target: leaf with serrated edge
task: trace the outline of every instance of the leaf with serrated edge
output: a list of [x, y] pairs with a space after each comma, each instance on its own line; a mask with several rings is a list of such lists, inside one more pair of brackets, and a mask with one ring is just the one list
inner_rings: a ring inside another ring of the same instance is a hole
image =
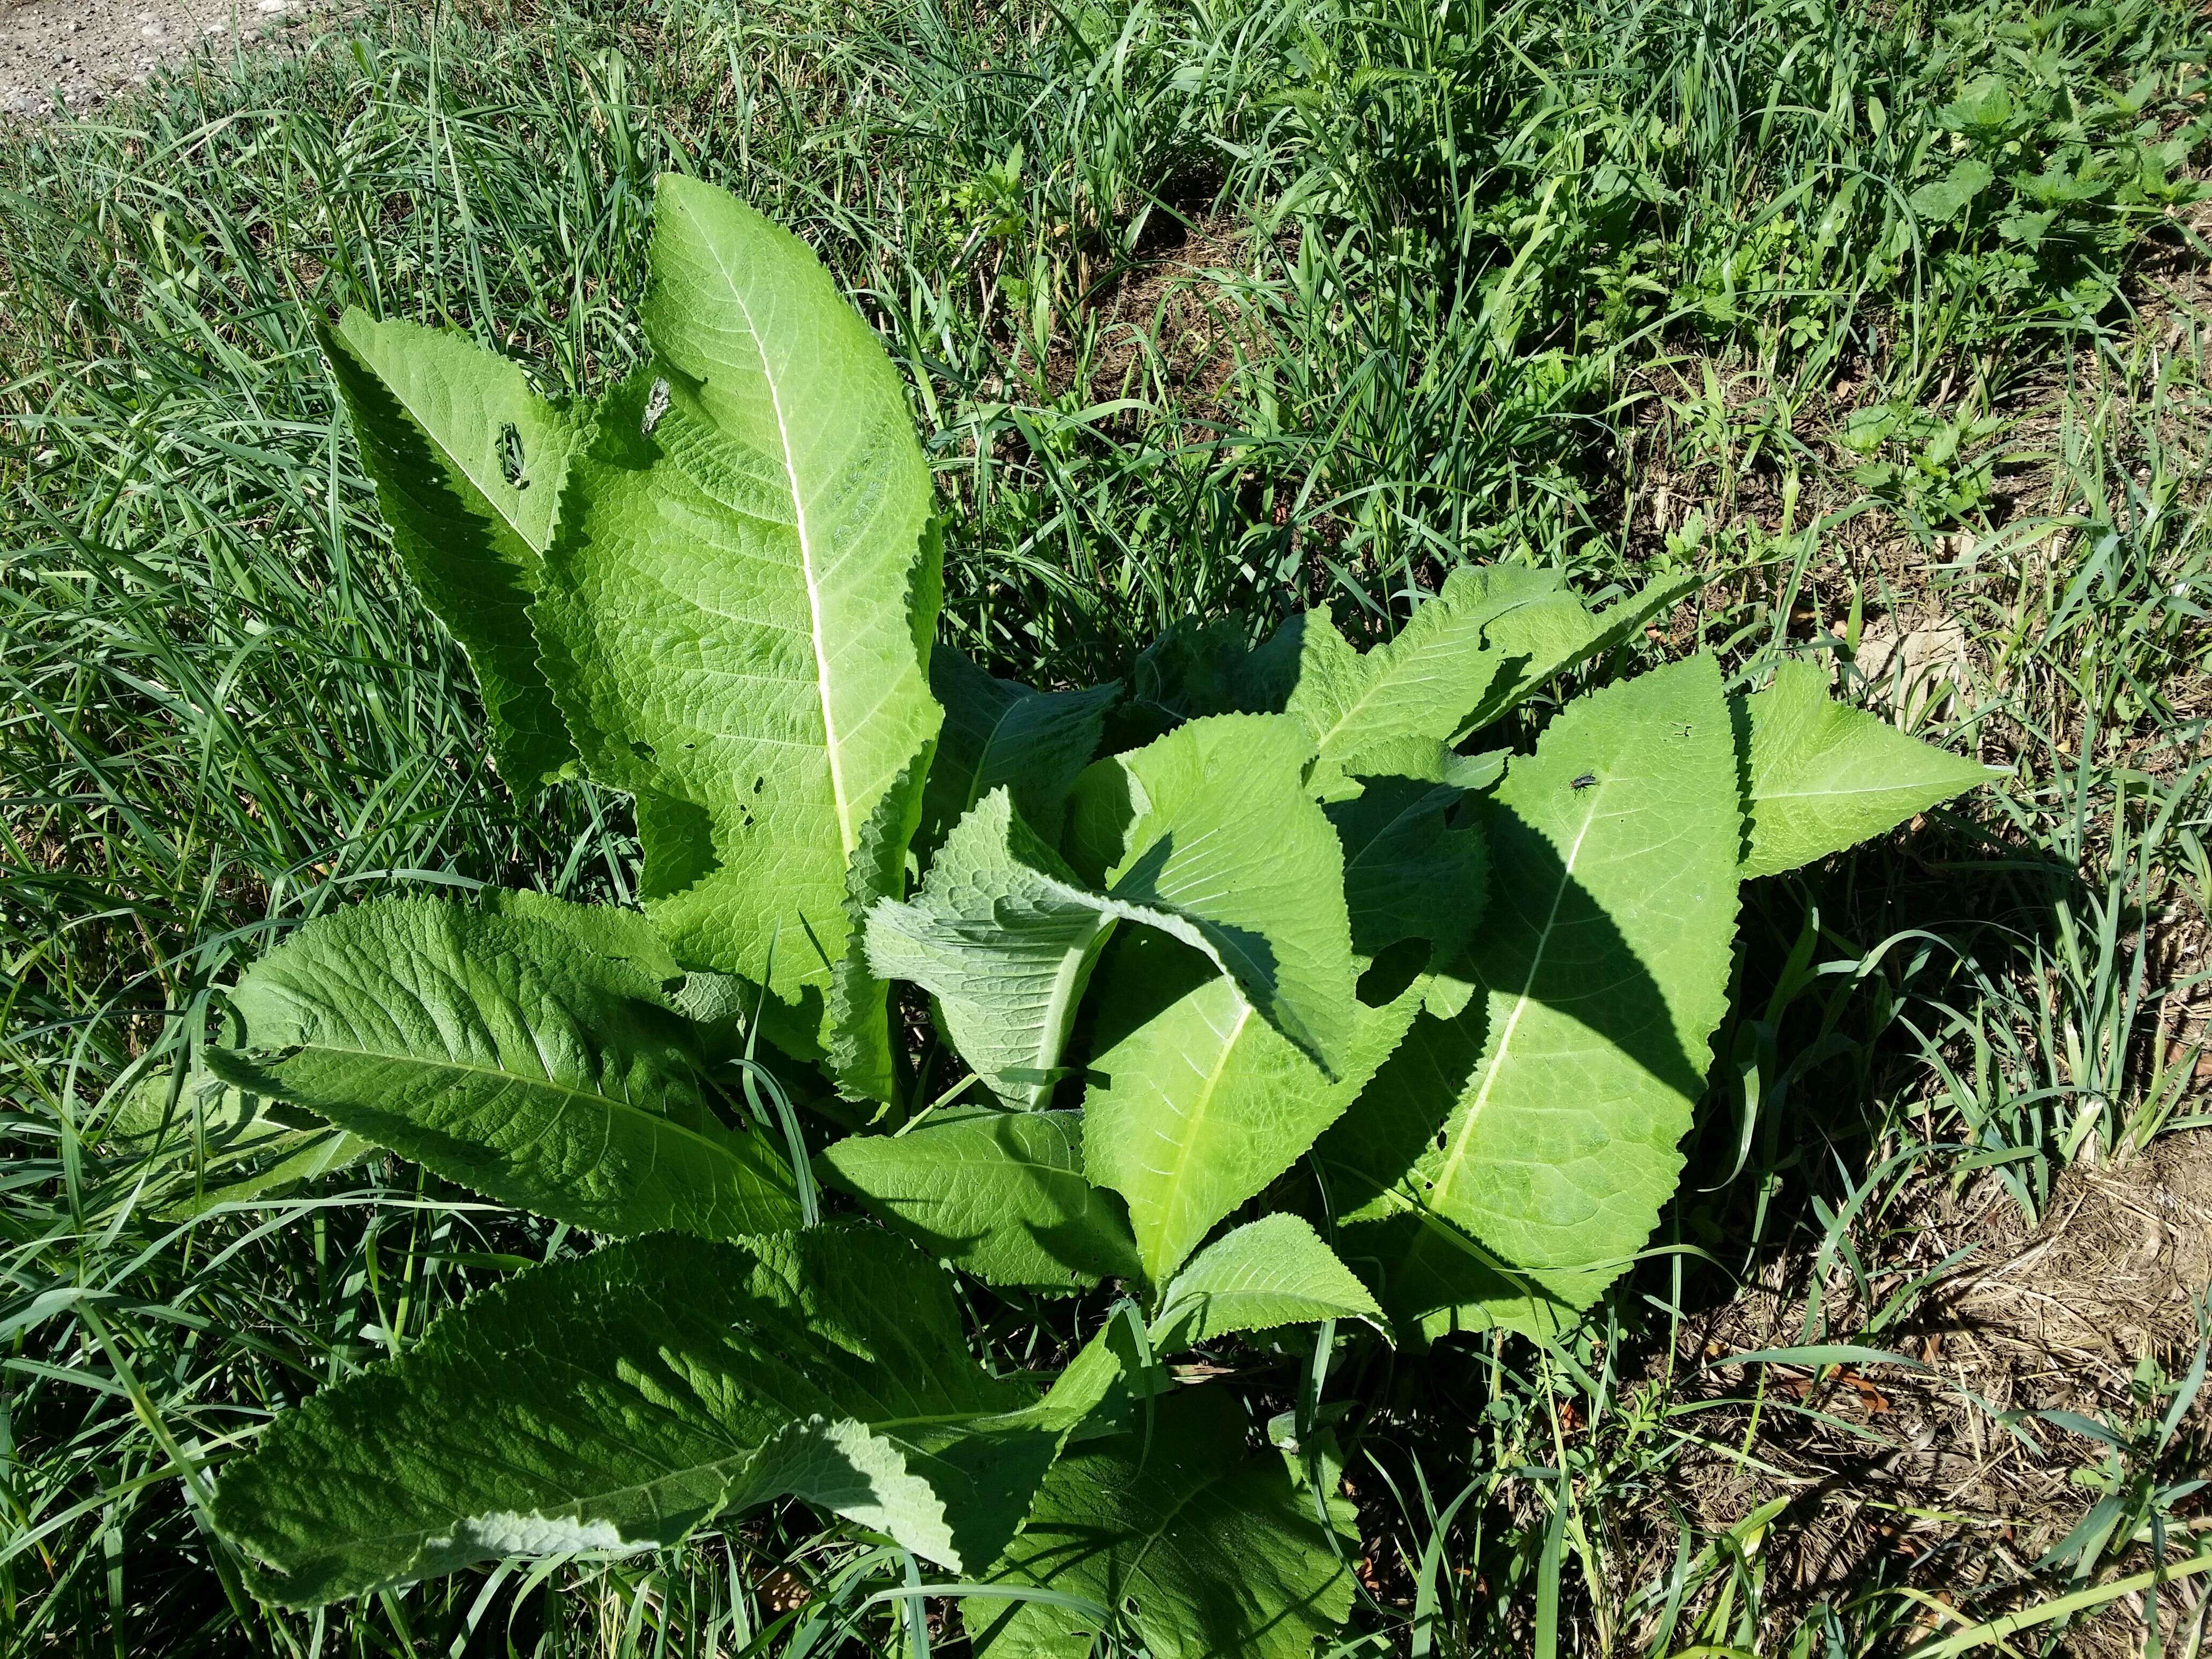
[[[1364, 952], [1353, 959], [1361, 976], [1353, 1044], [1341, 1075], [1332, 1082], [1261, 1019], [1230, 982], [1202, 977], [1150, 942], [1130, 940], [1109, 970], [1098, 1015], [1086, 1107], [1094, 1129], [1086, 1161], [1092, 1181], [1123, 1194], [1155, 1282], [1170, 1272], [1217, 1222], [1285, 1170], [1347, 1106], [1404, 1035], [1431, 981], [1412, 976], [1424, 964], [1454, 960], [1486, 902], [1486, 867], [1480, 830], [1447, 822], [1459, 792], [1402, 779], [1369, 780], [1363, 796], [1324, 809], [1341, 839], [1351, 930]], [[1407, 955], [1407, 940], [1427, 941]]]
[[1273, 660], [1295, 653], [1297, 666], [1280, 706], [1307, 723], [1317, 752], [1311, 782], [1315, 794], [1335, 800], [1357, 791], [1351, 777], [1361, 769], [1392, 770], [1387, 760], [1378, 769], [1370, 756], [1396, 757], [1414, 743], [1440, 744], [1451, 736], [1468, 711], [1475, 707], [1504, 663], [1500, 653], [1485, 648], [1484, 631], [1492, 607], [1460, 603], [1468, 586], [1448, 581], [1443, 592], [1419, 605], [1396, 636], [1360, 653], [1346, 641], [1326, 614], [1310, 611], [1291, 618], [1255, 656], [1254, 675], [1261, 681], [1276, 673]]
[[1369, 1291], [1301, 1218], [1279, 1212], [1231, 1231], [1198, 1254], [1178, 1274], [1164, 1295], [1151, 1331], [1152, 1346], [1163, 1353], [1194, 1347], [1223, 1334], [1335, 1319], [1362, 1319], [1381, 1325], [1383, 1313]]
[[[1546, 1296], [1585, 1306], [1645, 1243], [1681, 1166], [1678, 1147], [1710, 1062], [1710, 1040], [1724, 1010], [1736, 902], [1734, 750], [1716, 664], [1703, 656], [1577, 700], [1547, 728], [1534, 755], [1512, 764], [1488, 814], [1493, 901], [1467, 958], [1479, 992], [1460, 1018], [1411, 1042], [1317, 1153], [1346, 1212], [1376, 1230], [1346, 1229], [1338, 1243], [1346, 1259], [1379, 1261], [1385, 1306], [1431, 1334], [1461, 1326], [1527, 1325], [1527, 1297], [1481, 1264], [1482, 1253], [1516, 1270]], [[1480, 1250], [1457, 1249], [1450, 1228], [1463, 1230]], [[1411, 1165], [1376, 1167], [1386, 1147]]]
[[946, 711], [937, 757], [929, 776], [919, 842], [932, 848], [941, 842], [954, 823], [994, 788], [1008, 787], [1024, 819], [1048, 842], [1059, 840], [1067, 794], [1098, 748], [1108, 709], [1121, 693], [1119, 683], [1068, 691], [1044, 692], [988, 675], [954, 647], [939, 643], [930, 655], [932, 690]]
[[1310, 787], [1325, 801], [1357, 794], [1358, 775], [1395, 774], [1441, 778], [1452, 744], [1493, 720], [1571, 663], [1616, 645], [1650, 614], [1683, 592], [1679, 583], [1663, 582], [1593, 618], [1554, 570], [1506, 566], [1465, 567], [1452, 573], [1437, 594], [1418, 605], [1396, 635], [1361, 653], [1346, 642], [1325, 614], [1312, 611], [1291, 617], [1241, 669], [1240, 692], [1248, 706], [1289, 713], [1307, 723], [1317, 748]]
[[1346, 1109], [1401, 1038], [1419, 1007], [1425, 981], [1413, 978], [1376, 1006], [1357, 1003], [1353, 1037], [1334, 1082], [1263, 1020], [1233, 984], [1156, 934], [1133, 933], [1118, 941], [1103, 969], [1085, 1105], [1085, 1164], [1091, 1181], [1123, 1194], [1149, 1279], [1163, 1284], [1214, 1224], [1282, 1174]]
[[968, 1353], [949, 1280], [912, 1247], [872, 1228], [825, 1227], [732, 1245], [660, 1234], [532, 1270], [474, 1297], [403, 1355], [323, 1391], [271, 1426], [252, 1456], [224, 1466], [214, 1510], [219, 1530], [264, 1564], [258, 1589], [283, 1605], [312, 1606], [509, 1556], [643, 1550], [673, 1544], [719, 1514], [793, 1493], [886, 1533], [953, 1571], [981, 1571], [1012, 1538], [1048, 1465], [1106, 1379], [1090, 1376], [1037, 1401], [1022, 1382], [989, 1377]]
[[962, 1602], [962, 1618], [979, 1659], [1078, 1659], [1091, 1651], [1101, 1614], [1125, 1624], [1153, 1659], [1308, 1659], [1316, 1639], [1334, 1634], [1350, 1612], [1354, 1593], [1344, 1557], [1357, 1551], [1356, 1520], [1349, 1502], [1331, 1492], [1325, 1503], [1337, 1542], [1322, 1531], [1314, 1494], [1294, 1481], [1279, 1452], [1245, 1453], [1245, 1414], [1234, 1395], [1218, 1388], [1180, 1390], [1158, 1402], [1146, 1429], [1072, 1448], [1047, 1477], [1029, 1524], [988, 1578], [999, 1585], [1048, 1589], [1080, 1604], [975, 1597]]
[[1143, 1271], [1119, 1202], [1087, 1182], [1083, 1173], [1081, 1114], [1071, 1110], [1008, 1112], [989, 1108], [942, 1109], [917, 1127], [896, 1134], [855, 1134], [830, 1146], [817, 1158], [828, 1180], [854, 1194], [872, 1212], [938, 1256], [991, 1284], [1045, 1291], [1070, 1291], [1111, 1277], [1138, 1279]]
[[1507, 656], [1507, 666], [1492, 681], [1482, 701], [1452, 735], [1455, 743], [1492, 722], [1539, 690], [1565, 669], [1617, 647], [1651, 619], [1694, 590], [1698, 580], [1693, 573], [1678, 573], [1656, 579], [1593, 617], [1565, 588], [1528, 580], [1531, 573], [1516, 571], [1505, 586], [1507, 568], [1493, 567], [1481, 573], [1496, 611], [1486, 627], [1486, 643]]
[[526, 923], [558, 929], [577, 945], [592, 954], [628, 963], [657, 983], [672, 988], [686, 976], [647, 916], [639, 912], [602, 904], [581, 904], [532, 890], [489, 889], [477, 900], [486, 910], [514, 917]]
[[427, 900], [389, 899], [358, 905], [313, 921], [247, 971], [230, 999], [245, 1033], [239, 1050], [210, 1050], [210, 1067], [235, 1085], [310, 1109], [345, 1129], [498, 1200], [597, 1231], [621, 1235], [671, 1227], [715, 1237], [766, 1231], [795, 1224], [799, 1214], [790, 1170], [753, 1134], [723, 1128], [708, 1100], [697, 1051], [684, 1022], [666, 1007], [659, 982], [629, 963], [578, 948], [574, 933], [543, 920]]
[[376, 321], [351, 308], [322, 342], [383, 514], [414, 586], [463, 647], [478, 678], [495, 750], [512, 786], [525, 793], [573, 760], [574, 750], [546, 685], [526, 619], [569, 459], [581, 433], [577, 411], [538, 397], [517, 364], [460, 336], [400, 320]]
[[823, 1026], [829, 1068], [842, 1094], [888, 1103], [896, 1091], [900, 1062], [890, 1030], [888, 982], [874, 972], [860, 944], [870, 906], [903, 891], [906, 854], [920, 817], [924, 782], [931, 767], [934, 743], [927, 741], [876, 804], [848, 863], [843, 911], [854, 943], [833, 966]]
[[1992, 773], [1978, 763], [1913, 739], [1869, 713], [1831, 702], [1826, 696], [1827, 672], [1818, 663], [1796, 659], [1780, 665], [1771, 687], [1749, 697], [1732, 700], [1747, 738], [1747, 837], [1741, 875], [1749, 879], [1796, 868], [1885, 833], [1921, 811], [1989, 781]]
[[[1006, 789], [994, 789], [951, 830], [912, 902], [880, 901], [867, 916], [866, 956], [876, 975], [916, 983], [933, 993], [948, 1040], [993, 1091], [1012, 1107], [1040, 1108], [1051, 1098], [1062, 1050], [1099, 951], [1116, 921], [1133, 911], [1084, 887], [1017, 815]], [[1198, 943], [1196, 931], [1178, 918], [1158, 917], [1174, 925]]]
[[684, 965], [749, 976], [787, 1002], [821, 1009], [848, 941], [848, 877], [873, 811], [935, 732], [941, 713], [928, 690], [915, 635], [933, 586], [923, 539], [932, 489], [898, 377], [879, 344], [803, 243], [720, 191], [666, 174], [657, 194], [651, 287], [641, 319], [655, 361], [605, 399], [591, 444], [574, 459], [541, 596], [532, 610], [548, 677], [592, 775], [637, 797], [647, 908]]
[[912, 902], [881, 900], [867, 915], [866, 958], [878, 975], [914, 981], [933, 994], [948, 1039], [1006, 1104], [1028, 1109], [1043, 1106], [1051, 1097], [1066, 1038], [1099, 952], [1119, 922], [1133, 921], [1162, 931], [1202, 954], [1217, 972], [1244, 967], [1243, 957], [1224, 956], [1224, 933], [1176, 908], [1132, 902], [1091, 890], [1022, 822], [1005, 789], [997, 789], [954, 827]]
[[1115, 900], [1188, 918], [1261, 1016], [1333, 1076], [1340, 1070], [1354, 1028], [1350, 926], [1343, 896], [1343, 859], [1337, 836], [1302, 781], [1313, 747], [1304, 721], [1285, 715], [1227, 715], [1193, 720], [1139, 750], [1099, 762], [1078, 781], [1068, 836], [1074, 869], [1103, 882]]

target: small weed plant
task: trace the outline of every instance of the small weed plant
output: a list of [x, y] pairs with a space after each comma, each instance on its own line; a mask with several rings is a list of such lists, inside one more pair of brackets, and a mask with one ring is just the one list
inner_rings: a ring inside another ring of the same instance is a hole
[[[1079, 1654], [1105, 1632], [1167, 1656], [1300, 1655], [1351, 1614], [1361, 1546], [1329, 1430], [1352, 1350], [1500, 1328], [1544, 1336], [1572, 1323], [1650, 1241], [1727, 1007], [1740, 886], [1884, 833], [1986, 775], [1827, 699], [1823, 670], [1802, 661], [1740, 697], [1704, 654], [1570, 700], [1526, 754], [1482, 746], [1516, 705], [1638, 633], [1687, 590], [1674, 575], [1594, 611], [1553, 571], [1465, 564], [1368, 649], [1310, 611], [1255, 647], [1235, 629], [1177, 624], [1111, 685], [1043, 691], [997, 679], [937, 639], [943, 571], [930, 475], [893, 365], [804, 244], [722, 191], [673, 174], [659, 184], [643, 368], [588, 405], [542, 401], [516, 366], [460, 337], [350, 313], [326, 344], [384, 514], [416, 583], [474, 664], [501, 771], [519, 793], [578, 773], [634, 796], [644, 858], [641, 911], [525, 894], [371, 901], [313, 921], [244, 975], [194, 1102], [287, 1144], [315, 1118], [343, 1132], [313, 1158], [380, 1146], [494, 1199], [610, 1242], [508, 1276], [392, 1358], [320, 1390], [222, 1471], [214, 1513], [272, 1602], [312, 1607], [499, 1559], [647, 1551], [796, 1497], [908, 1563], [905, 1614], [950, 1595], [979, 1654]], [[1007, 1304], [1062, 1343], [1010, 1360], [991, 1321]]]

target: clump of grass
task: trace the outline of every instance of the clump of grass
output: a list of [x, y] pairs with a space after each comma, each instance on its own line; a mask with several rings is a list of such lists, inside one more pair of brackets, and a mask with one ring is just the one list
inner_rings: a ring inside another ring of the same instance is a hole
[[[1356, 1495], [1391, 1543], [1363, 1565], [1360, 1652], [1885, 1651], [1931, 1631], [1925, 1596], [2000, 1519], [2051, 1530], [1962, 1604], [1977, 1619], [2126, 1581], [2203, 1518], [2186, 1486], [2190, 1344], [2168, 1341], [2102, 1382], [2106, 1441], [1988, 1403], [1942, 1423], [2089, 1481], [2076, 1512], [1904, 1519], [1838, 1592], [1796, 1571], [1834, 1506], [1796, 1431], [1895, 1437], [1850, 1378], [1905, 1396], [1873, 1360], [1943, 1327], [1945, 1286], [1980, 1258], [1921, 1249], [1942, 1195], [2033, 1224], [2081, 1168], [2204, 1126], [2206, 318], [2196, 222], [2208, 25], [2186, 8], [1984, 0], [1949, 11], [1766, 0], [1419, 6], [1406, 0], [978, 9], [796, 3], [761, 11], [599, 8], [350, 24], [307, 54], [194, 70], [87, 122], [0, 134], [0, 1626], [11, 1652], [828, 1652], [915, 1645], [877, 1593], [902, 1582], [887, 1554], [773, 1515], [668, 1559], [483, 1575], [308, 1620], [260, 1610], [199, 1521], [203, 1494], [272, 1407], [410, 1341], [474, 1286], [573, 1243], [382, 1160], [191, 1216], [221, 1152], [191, 1140], [150, 1157], [110, 1129], [134, 1087], [166, 1091], [206, 1036], [236, 965], [319, 910], [393, 887], [494, 883], [623, 899], [635, 864], [626, 805], [576, 784], [521, 808], [489, 769], [467, 670], [399, 581], [311, 336], [346, 302], [477, 331], [562, 392], [597, 388], [632, 361], [650, 179], [668, 166], [713, 176], [805, 231], [841, 273], [906, 369], [949, 514], [950, 624], [977, 656], [1037, 681], [1111, 675], [1169, 621], [1325, 602], [1374, 635], [1455, 562], [1499, 557], [1567, 566], [1594, 587], [1676, 561], [1712, 578], [1697, 615], [1630, 655], [1713, 644], [1747, 682], [1782, 653], [1822, 653], [1858, 696], [2014, 769], [2000, 807], [1755, 894], [1738, 999], [1667, 1247], [1571, 1341], [1401, 1357], [1389, 1409], [1345, 1430]], [[1746, 1283], [1769, 1288], [1802, 1360], [1727, 1369]], [[1057, 1339], [1043, 1313], [990, 1340], [1048, 1355]], [[2121, 1604], [2096, 1595], [2034, 1632], [2063, 1633]], [[2096, 1550], [2064, 1540], [2116, 1492]]]

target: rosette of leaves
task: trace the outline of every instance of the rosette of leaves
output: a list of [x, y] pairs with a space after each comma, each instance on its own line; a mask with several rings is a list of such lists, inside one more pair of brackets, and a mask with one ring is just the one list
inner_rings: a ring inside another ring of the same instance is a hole
[[[803, 244], [722, 192], [674, 176], [659, 184], [643, 368], [586, 407], [540, 401], [518, 368], [460, 338], [349, 314], [327, 340], [330, 361], [399, 554], [480, 676], [496, 761], [517, 790], [578, 772], [635, 797], [643, 852], [641, 913], [528, 896], [370, 901], [307, 924], [243, 975], [212, 1068], [225, 1087], [608, 1242], [480, 1293], [404, 1354], [321, 1390], [222, 1470], [214, 1516], [274, 1601], [314, 1605], [505, 1557], [648, 1550], [793, 1494], [953, 1577], [975, 1647], [992, 1656], [1077, 1653], [1109, 1628], [1160, 1655], [1297, 1655], [1348, 1615], [1358, 1542], [1317, 1425], [1299, 1424], [1296, 1455], [1267, 1447], [1232, 1382], [1178, 1386], [1158, 1357], [1303, 1327], [1415, 1345], [1455, 1329], [1552, 1330], [1576, 1317], [1644, 1246], [1669, 1194], [1724, 1006], [1740, 884], [1842, 849], [1976, 783], [1982, 770], [1827, 702], [1820, 670], [1799, 664], [1743, 696], [1701, 655], [1569, 701], [1526, 754], [1472, 752], [1481, 732], [1568, 669], [1607, 653], [1686, 590], [1674, 580], [1594, 611], [1550, 571], [1461, 568], [1388, 640], [1362, 650], [1315, 612], [1252, 648], [1231, 628], [1177, 629], [1120, 685], [1044, 691], [994, 678], [935, 639], [940, 582], [928, 476], [894, 366]], [[1088, 1345], [1053, 1379], [979, 1362], [953, 1275], [976, 1301], [1102, 1286]], [[890, 1014], [896, 985], [957, 1072], [921, 1065]]]

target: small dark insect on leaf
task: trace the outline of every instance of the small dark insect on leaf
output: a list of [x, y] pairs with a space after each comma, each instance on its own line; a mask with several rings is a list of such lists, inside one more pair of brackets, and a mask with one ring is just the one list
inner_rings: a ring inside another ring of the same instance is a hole
[[1592, 786], [1598, 781], [1594, 773], [1585, 773], [1573, 779], [1571, 785], [1572, 788], [1578, 791]]

